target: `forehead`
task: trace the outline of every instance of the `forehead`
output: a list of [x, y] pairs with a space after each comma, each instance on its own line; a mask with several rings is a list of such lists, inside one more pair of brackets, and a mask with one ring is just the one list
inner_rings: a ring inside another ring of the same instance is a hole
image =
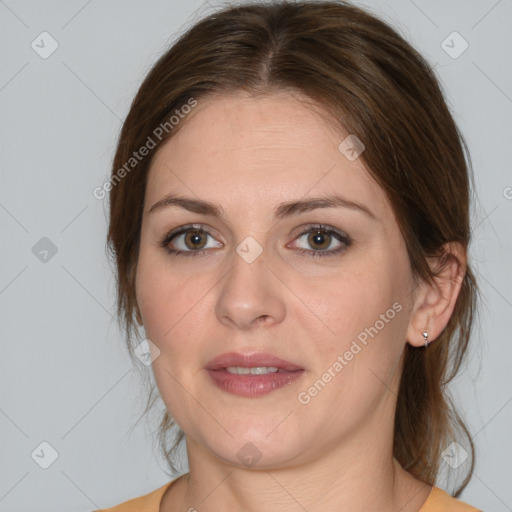
[[150, 169], [146, 193], [147, 206], [171, 192], [187, 194], [221, 204], [227, 210], [231, 207], [238, 213], [243, 198], [243, 206], [251, 210], [265, 208], [286, 200], [293, 200], [313, 195], [339, 193], [350, 199], [368, 203], [376, 213], [382, 215], [389, 206], [383, 192], [367, 171], [361, 158], [351, 161], [338, 149], [340, 144], [348, 134], [334, 128], [319, 108], [289, 93], [282, 93], [256, 97], [243, 93], [199, 100], [198, 104], [184, 120], [181, 129], [159, 149]]

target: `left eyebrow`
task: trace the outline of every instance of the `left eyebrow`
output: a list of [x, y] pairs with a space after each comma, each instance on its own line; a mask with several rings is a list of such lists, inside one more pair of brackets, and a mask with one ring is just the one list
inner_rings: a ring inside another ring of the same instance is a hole
[[[315, 197], [294, 201], [280, 203], [275, 210], [274, 217], [279, 220], [298, 214], [322, 208], [331, 208], [342, 207], [358, 211], [365, 214], [374, 220], [378, 220], [376, 215], [366, 206], [356, 201], [352, 201], [337, 195], [326, 195], [328, 196]], [[198, 214], [209, 215], [216, 217], [221, 217], [223, 210], [221, 206], [213, 203], [198, 199], [169, 194], [157, 202], [149, 209], [149, 214], [167, 207], [177, 206]]]
[[331, 208], [342, 207], [358, 211], [365, 214], [374, 220], [378, 220], [376, 215], [366, 206], [356, 201], [352, 201], [337, 195], [327, 195], [327, 196], [307, 198], [307, 199], [289, 202], [281, 203], [276, 210], [275, 215], [276, 219], [282, 219], [289, 216], [302, 213], [321, 208]]

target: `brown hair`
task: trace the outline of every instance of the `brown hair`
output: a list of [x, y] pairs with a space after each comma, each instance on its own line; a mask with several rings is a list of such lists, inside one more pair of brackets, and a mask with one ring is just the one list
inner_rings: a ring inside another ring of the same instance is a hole
[[[277, 1], [269, 3], [260, 2], [225, 8], [205, 17], [185, 32], [153, 66], [136, 95], [121, 131], [113, 163], [110, 191], [110, 221], [108, 240], [117, 272], [118, 314], [126, 333], [130, 356], [133, 350], [131, 333], [136, 332], [135, 318], [139, 319], [134, 286], [146, 180], [150, 165], [158, 148], [186, 122], [170, 123], [170, 117], [193, 99], [198, 102], [207, 95], [247, 91], [254, 94], [266, 94], [286, 90], [299, 93], [324, 109], [341, 130], [357, 136], [367, 146], [361, 157], [369, 171], [387, 195], [406, 243], [412, 268], [417, 279], [431, 281], [435, 273], [426, 262], [428, 256], [442, 256], [441, 263], [453, 255], [443, 250], [443, 243], [459, 242], [467, 249], [470, 240], [469, 209], [471, 166], [467, 146], [450, 113], [435, 75], [428, 63], [389, 25], [361, 9], [342, 1], [294, 2]], [[424, 482], [434, 486], [440, 467], [442, 451], [455, 439], [470, 453], [470, 466], [455, 496], [459, 495], [470, 479], [474, 464], [474, 447], [466, 427], [454, 408], [445, 388], [459, 370], [468, 346], [478, 290], [469, 264], [452, 317], [439, 338], [425, 349], [406, 344], [395, 418], [394, 456], [407, 471]], [[167, 435], [175, 423], [165, 410], [159, 429], [160, 444], [170, 468], [175, 469], [172, 457], [183, 434], [179, 428], [172, 447], [168, 446]], [[150, 138], [156, 146], [119, 180], [119, 171]]]

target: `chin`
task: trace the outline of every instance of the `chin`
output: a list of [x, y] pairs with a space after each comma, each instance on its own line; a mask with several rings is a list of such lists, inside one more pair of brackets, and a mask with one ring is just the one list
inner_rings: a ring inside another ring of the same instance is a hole
[[225, 428], [229, 431], [219, 434], [217, 428], [214, 434], [211, 430], [201, 442], [218, 458], [230, 465], [258, 470], [269, 470], [283, 467], [295, 461], [299, 457], [303, 457], [306, 447], [306, 441], [299, 431], [293, 432], [289, 429], [282, 429], [276, 428], [276, 422], [271, 425], [267, 422], [263, 422], [258, 426], [242, 422], [239, 422]]

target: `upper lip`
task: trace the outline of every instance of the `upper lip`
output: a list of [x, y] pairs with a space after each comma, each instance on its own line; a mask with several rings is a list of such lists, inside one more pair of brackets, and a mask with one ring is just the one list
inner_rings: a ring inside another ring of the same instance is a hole
[[276, 367], [288, 371], [293, 371], [302, 370], [303, 368], [288, 361], [267, 353], [251, 353], [245, 354], [232, 352], [222, 354], [209, 361], [206, 367], [209, 370], [216, 370], [229, 367]]

